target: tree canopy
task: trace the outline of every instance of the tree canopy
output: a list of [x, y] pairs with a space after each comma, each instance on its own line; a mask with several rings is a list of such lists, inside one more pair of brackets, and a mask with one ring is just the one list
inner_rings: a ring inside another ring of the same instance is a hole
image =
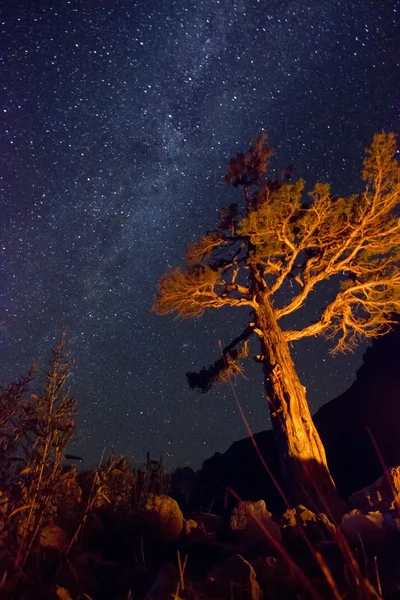
[[[365, 338], [374, 337], [387, 333], [393, 322], [393, 314], [400, 310], [400, 225], [396, 210], [400, 197], [400, 169], [396, 154], [396, 136], [392, 133], [374, 134], [371, 146], [366, 151], [362, 172], [363, 190], [345, 197], [334, 197], [327, 183], [316, 183], [311, 193], [305, 194], [305, 182], [301, 179], [295, 182], [271, 180], [264, 176], [273, 153], [265, 134], [260, 135], [247, 152], [236, 155], [230, 162], [225, 179], [231, 186], [244, 188], [244, 205], [233, 204], [219, 212], [219, 222], [216, 228], [188, 247], [185, 270], [174, 269], [161, 278], [153, 309], [160, 314], [175, 312], [182, 318], [198, 317], [207, 309], [226, 306], [255, 308], [256, 299], [252, 282], [252, 266], [256, 266], [265, 283], [265, 292], [273, 304], [277, 320], [300, 309], [321, 282], [331, 279], [337, 286], [334, 298], [327, 302], [314, 322], [300, 329], [284, 329], [284, 338], [289, 342], [309, 336], [323, 335], [333, 340], [333, 351], [345, 351], [353, 348]], [[275, 301], [278, 292], [289, 283], [291, 287], [285, 301]]]

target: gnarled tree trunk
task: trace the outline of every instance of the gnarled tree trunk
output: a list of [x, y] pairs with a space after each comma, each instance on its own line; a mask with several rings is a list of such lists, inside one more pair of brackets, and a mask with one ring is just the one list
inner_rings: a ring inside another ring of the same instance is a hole
[[278, 324], [265, 287], [256, 297], [256, 328], [260, 338], [265, 380], [265, 388], [269, 404], [274, 435], [280, 456], [286, 490], [292, 505], [304, 504], [311, 509], [327, 512], [326, 506], [334, 513], [338, 513], [339, 500], [335, 485], [329, 471], [324, 447], [315, 426], [306, 400], [305, 389], [301, 384], [295, 369], [288, 344], [281, 329]]

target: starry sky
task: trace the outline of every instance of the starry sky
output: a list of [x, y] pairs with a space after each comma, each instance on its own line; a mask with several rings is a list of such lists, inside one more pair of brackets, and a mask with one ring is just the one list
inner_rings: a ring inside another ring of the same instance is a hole
[[[264, 128], [277, 152], [275, 169], [294, 163], [294, 177], [331, 182], [334, 193], [348, 194], [359, 189], [363, 151], [376, 131], [398, 131], [400, 118], [399, 54], [399, 0], [95, 0], [3, 0], [1, 10], [0, 260], [0, 384], [5, 384], [22, 374], [38, 356], [46, 356], [66, 326], [76, 363], [70, 384], [79, 406], [78, 433], [74, 448], [90, 464], [114, 450], [141, 463], [148, 449], [154, 458], [161, 452], [169, 466], [200, 466], [203, 460], [247, 434], [229, 387], [217, 387], [206, 395], [188, 389], [185, 374], [217, 359], [218, 341], [227, 344], [248, 322], [248, 312], [225, 308], [188, 322], [149, 313], [159, 277], [171, 266], [181, 265], [185, 246], [216, 224], [217, 209], [238, 199], [237, 192], [224, 186], [223, 177], [226, 163]], [[321, 340], [304, 340], [293, 346], [293, 355], [313, 411], [351, 385], [366, 347], [349, 356], [333, 358], [328, 355], [329, 346]], [[269, 421], [259, 368], [249, 360], [245, 378], [235, 388], [254, 432], [269, 427]]]

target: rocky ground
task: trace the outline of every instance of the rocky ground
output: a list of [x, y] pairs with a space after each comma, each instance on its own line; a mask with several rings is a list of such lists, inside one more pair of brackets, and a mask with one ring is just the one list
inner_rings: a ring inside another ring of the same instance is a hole
[[[17, 587], [8, 586], [6, 570], [1, 581], [1, 598], [81, 600], [139, 600], [196, 599], [256, 600], [278, 598], [400, 598], [400, 512], [396, 497], [400, 492], [400, 467], [390, 470], [374, 484], [352, 495], [345, 513], [337, 524], [324, 514], [316, 514], [302, 505], [273, 515], [267, 509], [265, 501], [239, 501], [231, 512], [218, 515], [199, 512], [184, 514], [175, 499], [165, 495], [149, 494], [144, 509], [134, 514], [119, 514], [106, 507], [99, 508], [88, 522], [82, 540], [69, 551], [69, 538], [60, 526], [48, 525], [40, 533], [40, 550], [26, 567]], [[36, 573], [34, 582], [29, 573]]]

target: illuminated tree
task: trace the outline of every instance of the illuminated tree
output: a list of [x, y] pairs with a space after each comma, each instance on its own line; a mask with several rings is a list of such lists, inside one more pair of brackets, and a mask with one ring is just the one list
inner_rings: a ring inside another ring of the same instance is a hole
[[[311, 193], [305, 196], [303, 179], [291, 184], [286, 176], [281, 182], [267, 179], [265, 175], [273, 151], [266, 143], [266, 135], [262, 134], [246, 153], [237, 155], [229, 164], [225, 180], [234, 187], [241, 186], [244, 191], [242, 207], [234, 204], [220, 212], [220, 222], [216, 229], [189, 246], [186, 255], [187, 267], [185, 271], [174, 269], [161, 278], [153, 310], [162, 315], [173, 312], [184, 318], [201, 316], [206, 308], [247, 307], [253, 312], [250, 324], [223, 352], [222, 358], [210, 368], [189, 376], [189, 384], [207, 390], [213, 382], [223, 381], [229, 374], [241, 371], [240, 360], [246, 354], [248, 338], [255, 333], [260, 343], [260, 354], [254, 358], [262, 364], [272, 423], [291, 500], [295, 502], [311, 500], [319, 505], [332, 500], [337, 493], [328, 468], [324, 449], [308, 408], [305, 388], [301, 385], [290, 354], [290, 344], [305, 337], [323, 335], [333, 341], [333, 353], [351, 350], [362, 340], [386, 334], [394, 321], [391, 315], [400, 309], [400, 225], [396, 213], [400, 189], [400, 169], [395, 157], [397, 144], [393, 133], [374, 135], [372, 145], [366, 151], [362, 175], [365, 185], [363, 191], [344, 198], [332, 196], [329, 185], [317, 183]], [[327, 280], [331, 281], [332, 295], [314, 321], [300, 329], [285, 329], [282, 320], [302, 308], [319, 285]]]

